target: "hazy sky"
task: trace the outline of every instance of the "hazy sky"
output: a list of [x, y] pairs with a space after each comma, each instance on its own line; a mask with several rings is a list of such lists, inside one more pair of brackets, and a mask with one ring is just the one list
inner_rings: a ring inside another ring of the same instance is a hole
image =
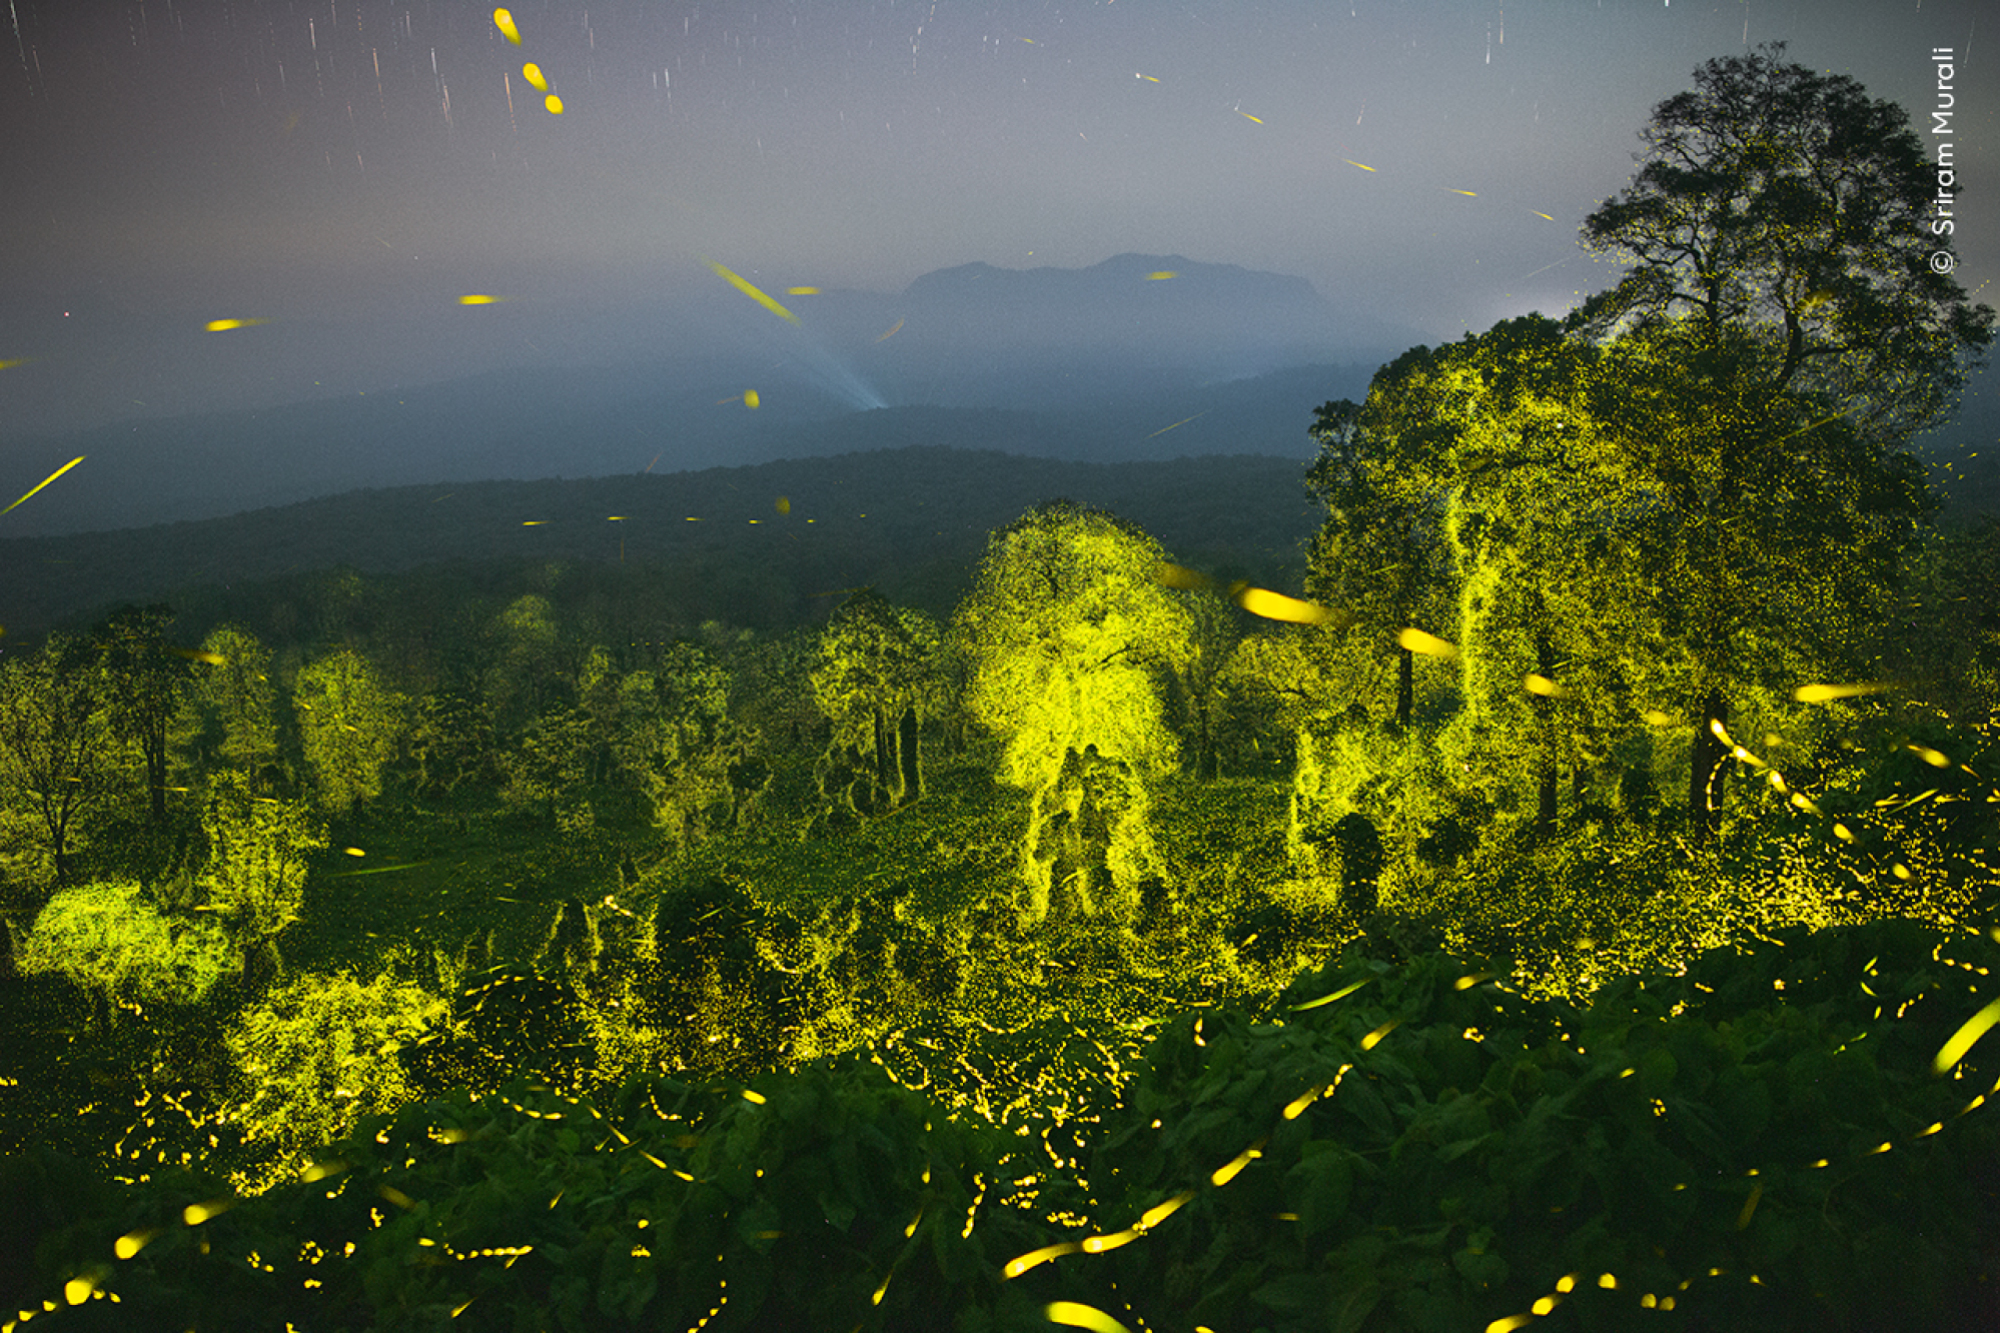
[[[738, 300], [702, 262], [720, 262], [773, 290], [799, 285], [896, 291], [925, 271], [962, 263], [1081, 267], [1130, 250], [1300, 274], [1324, 293], [1445, 339], [1534, 307], [1553, 313], [1612, 277], [1576, 248], [1580, 219], [1630, 178], [1639, 127], [1707, 59], [1783, 38], [1798, 62], [1851, 75], [1928, 126], [1935, 46], [1957, 49], [1955, 147], [1965, 201], [1957, 240], [1964, 286], [1980, 289], [2000, 261], [1999, 84], [1970, 0], [1538, 0], [1006, 3], [736, 0], [525, 0], [510, 6], [522, 43], [509, 44], [486, 5], [449, 0], [6, 0], [0, 43], [0, 363], [0, 438], [117, 418], [312, 398], [514, 364], [645, 358], [690, 298]], [[553, 115], [523, 73], [535, 62], [564, 109]], [[219, 334], [203, 326], [221, 318], [268, 320]], [[460, 307], [467, 293], [505, 295], [503, 305]]]

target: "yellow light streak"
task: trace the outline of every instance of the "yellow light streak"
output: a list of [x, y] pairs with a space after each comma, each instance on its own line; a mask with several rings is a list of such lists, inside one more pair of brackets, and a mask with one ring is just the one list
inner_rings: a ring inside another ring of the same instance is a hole
[[1178, 277], [1178, 271], [1162, 270], [1148, 273], [1147, 280], [1154, 281], [1168, 280]]
[[1905, 747], [1931, 766], [1941, 769], [1951, 767], [1951, 761], [1939, 751], [1917, 744], [1912, 743]]
[[1050, 1322], [1089, 1330], [1093, 1333], [1128, 1333], [1124, 1325], [1114, 1318], [1095, 1307], [1073, 1301], [1055, 1301], [1045, 1307], [1044, 1314]]
[[1401, 1018], [1396, 1018], [1385, 1023], [1365, 1036], [1359, 1044], [1361, 1050], [1366, 1051], [1371, 1049], [1378, 1044], [1391, 1032], [1405, 1020]]
[[204, 326], [205, 331], [220, 332], [256, 326], [270, 322], [269, 318], [221, 318], [209, 321]]
[[1800, 686], [1794, 692], [1795, 701], [1805, 703], [1819, 703], [1883, 692], [1891, 688], [1887, 683], [1865, 682], [1846, 684], [1819, 683]]
[[744, 392], [741, 399], [749, 410], [756, 410], [760, 405], [760, 396], [756, 390], [752, 389]]
[[549, 91], [548, 83], [539, 65], [530, 62], [523, 65], [522, 72], [524, 78], [536, 91], [545, 93]]
[[2000, 1000], [1994, 1000], [1967, 1020], [1941, 1048], [1932, 1061], [1933, 1072], [1941, 1074], [1956, 1065], [1977, 1041], [2000, 1020]]
[[887, 331], [880, 335], [874, 341], [878, 343], [886, 340], [896, 334], [903, 326], [906, 321], [902, 318], [898, 318], [894, 324]]
[[815, 286], [791, 286], [787, 290], [788, 295], [820, 295], [821, 289]]
[[1237, 594], [1235, 600], [1243, 609], [1262, 618], [1283, 622], [1313, 625], [1327, 623], [1336, 617], [1333, 611], [1316, 603], [1294, 598], [1262, 588], [1246, 587]]
[[544, 100], [545, 107], [553, 115], [563, 114], [564, 104], [558, 95], [551, 93]]
[[1136, 1225], [1137, 1230], [1144, 1231], [1153, 1229], [1194, 1197], [1193, 1191], [1185, 1191], [1144, 1212]]
[[1448, 189], [1446, 191], [1466, 197], [1477, 197], [1476, 192], [1459, 189]]
[[493, 13], [493, 21], [500, 32], [511, 44], [520, 45], [522, 40], [511, 13], [506, 8], [497, 8]]
[[767, 1104], [767, 1098], [754, 1090], [745, 1088], [741, 1094], [743, 1099], [756, 1105], [762, 1105]]
[[1376, 168], [1348, 159], [1340, 159], [1349, 165], [1370, 173], [1377, 172]]
[[1448, 641], [1413, 627], [1406, 627], [1399, 632], [1397, 642], [1400, 647], [1416, 653], [1447, 659], [1456, 657], [1457, 647]]
[[794, 324], [799, 323], [797, 317], [784, 306], [739, 275], [721, 264], [710, 261], [709, 266], [715, 273], [741, 292], [771, 312]]
[[1369, 984], [1371, 978], [1355, 982], [1333, 993], [1315, 1000], [1293, 1007], [1293, 1012], [1304, 1012], [1337, 1001]]
[[1560, 698], [1566, 696], [1566, 691], [1552, 679], [1537, 673], [1529, 673], [1524, 678], [1524, 687], [1529, 693], [1548, 698]]
[[1040, 1264], [1068, 1254], [1080, 1252], [1081, 1244], [1074, 1242], [1062, 1242], [1039, 1248], [1016, 1257], [1003, 1266], [1003, 1278], [1010, 1279], [1016, 1277]]

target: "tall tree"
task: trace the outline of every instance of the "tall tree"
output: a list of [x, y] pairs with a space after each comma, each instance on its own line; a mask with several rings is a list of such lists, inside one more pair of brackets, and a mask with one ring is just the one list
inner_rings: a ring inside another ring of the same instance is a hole
[[873, 762], [873, 789], [881, 795], [869, 805], [897, 806], [915, 798], [923, 791], [920, 739], [923, 722], [935, 713], [940, 692], [936, 659], [941, 636], [935, 622], [918, 610], [893, 606], [871, 587], [854, 593], [836, 609], [820, 636], [817, 655], [810, 677], [814, 700], [832, 726], [831, 748], [850, 747]]
[[1583, 245], [1635, 265], [1614, 288], [1585, 302], [1578, 321], [1597, 337], [1677, 317], [1691, 318], [1708, 336], [1737, 335], [1744, 373], [1764, 390], [1820, 394], [1863, 433], [1894, 444], [1950, 415], [1968, 370], [1992, 338], [1994, 312], [1972, 302], [1936, 255], [1952, 251], [1950, 228], [1936, 229], [1939, 172], [1897, 105], [1870, 97], [1857, 81], [1784, 61], [1781, 41], [1751, 53], [1709, 61], [1694, 73], [1696, 87], [1659, 103], [1640, 137], [1647, 148], [1631, 186], [1604, 202], [1583, 224]]
[[380, 794], [382, 770], [394, 756], [403, 734], [404, 700], [383, 681], [368, 660], [350, 649], [342, 649], [301, 669], [293, 688], [307, 766], [313, 776], [322, 810], [344, 814]]
[[661, 656], [657, 670], [630, 672], [621, 684], [620, 733], [613, 747], [621, 767], [639, 786], [652, 810], [654, 823], [678, 846], [697, 842], [714, 826], [735, 821], [739, 794], [731, 778], [756, 747], [756, 734], [732, 721], [729, 706], [730, 677], [726, 669], [700, 644], [683, 641], [671, 645]]
[[1154, 871], [1148, 786], [1177, 762], [1178, 746], [1163, 714], [1164, 681], [1186, 660], [1191, 625], [1181, 594], [1162, 586], [1157, 577], [1165, 552], [1142, 530], [1105, 512], [1060, 499], [1039, 506], [991, 537], [972, 592], [958, 609], [955, 629], [975, 666], [966, 704], [974, 717], [1003, 741], [1001, 777], [1032, 794], [1031, 815], [1020, 846], [1028, 917], [1046, 916], [1055, 894], [1064, 906], [1127, 915], [1135, 909], [1141, 880]]
[[120, 607], [95, 630], [110, 703], [109, 720], [120, 737], [135, 747], [144, 764], [150, 818], [156, 827], [165, 823], [171, 725], [180, 710], [190, 683], [190, 661], [167, 641], [167, 633], [175, 619], [171, 606], [157, 605]]
[[83, 817], [119, 790], [119, 746], [109, 724], [110, 700], [94, 649], [89, 644], [52, 634], [40, 652], [29, 658], [0, 662], [0, 796], [10, 805], [26, 807], [40, 830], [55, 885], [72, 883], [74, 848]]
[[1377, 373], [1365, 405], [1342, 399], [1318, 408], [1310, 433], [1319, 450], [1307, 474], [1306, 487], [1328, 510], [1312, 544], [1306, 583], [1307, 595], [1341, 611], [1344, 620], [1377, 654], [1396, 663], [1395, 723], [1409, 727], [1415, 702], [1413, 651], [1398, 642], [1401, 629], [1427, 619], [1437, 624], [1449, 569], [1440, 528], [1439, 425], [1418, 406], [1434, 358], [1429, 348], [1414, 348]]
[[191, 701], [194, 707], [190, 740], [197, 763], [204, 773], [224, 768], [243, 774], [259, 792], [267, 788], [279, 756], [271, 654], [253, 633], [239, 626], [226, 624], [213, 629], [203, 641], [193, 675]]
[[254, 795], [249, 782], [240, 774], [226, 772], [213, 775], [203, 797], [202, 826], [207, 843], [207, 858], [197, 881], [209, 896], [204, 909], [218, 916], [241, 950], [246, 969], [273, 975], [282, 968], [274, 938], [300, 917], [310, 856], [329, 845], [325, 828], [304, 801], [282, 801]]
[[[1936, 207], [1938, 172], [1898, 106], [1868, 97], [1859, 82], [1784, 61], [1782, 42], [1749, 54], [1710, 61], [1695, 72], [1696, 87], [1661, 103], [1640, 136], [1648, 149], [1633, 183], [1585, 220], [1583, 244], [1634, 264], [1614, 288], [1584, 303], [1573, 326], [1603, 342], [1639, 332], [1641, 359], [1664, 357], [1693, 368], [1709, 415], [1674, 432], [1706, 466], [1683, 466], [1672, 448], [1657, 451], [1663, 492], [1679, 519], [1673, 540], [1710, 608], [1731, 596], [1725, 546], [1758, 525], [1730, 524], [1746, 495], [1753, 509], [1797, 486], [1781, 479], [1800, 453], [1815, 455], [1814, 483], [1843, 493], [1830, 518], [1833, 533], [1859, 518], [1890, 542], [1890, 567], [1924, 509], [1922, 474], [1902, 448], [1913, 433], [1943, 421], [1993, 336], [1994, 311], [1972, 302], [1950, 273], [1951, 235]], [[1709, 775], [1720, 762], [1718, 729], [1727, 725], [1727, 663], [1710, 658], [1698, 685], [1690, 795], [1698, 833], [1711, 837], [1716, 826]], [[1633, 404], [1656, 423], [1693, 408], [1688, 395]], [[1823, 506], [1800, 505], [1823, 533]]]

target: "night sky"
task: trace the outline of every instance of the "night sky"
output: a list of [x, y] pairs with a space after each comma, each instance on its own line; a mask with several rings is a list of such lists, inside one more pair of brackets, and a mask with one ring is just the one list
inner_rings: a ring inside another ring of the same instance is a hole
[[[1992, 192], [2000, 95], [1971, 0], [1416, 2], [1042, 3], [521, 0], [510, 8], [522, 42], [510, 45], [486, 5], [446, 0], [7, 0], [0, 28], [0, 377], [0, 440], [150, 416], [311, 400], [516, 366], [582, 365], [699, 347], [708, 310], [744, 300], [708, 267], [719, 262], [773, 293], [797, 286], [894, 292], [929, 270], [977, 261], [1008, 268], [1089, 266], [1121, 252], [1167, 253], [1305, 277], [1324, 295], [1443, 341], [1533, 308], [1554, 314], [1615, 275], [1576, 247], [1581, 218], [1629, 179], [1647, 114], [1708, 59], [1785, 38], [1792, 60], [1853, 76], [1926, 126], [1935, 100], [1931, 48], [1956, 47], [1961, 282], [1980, 290], [2000, 260], [2000, 192]], [[534, 62], [563, 108], [552, 115], [523, 72]], [[267, 321], [208, 333], [217, 319]]]

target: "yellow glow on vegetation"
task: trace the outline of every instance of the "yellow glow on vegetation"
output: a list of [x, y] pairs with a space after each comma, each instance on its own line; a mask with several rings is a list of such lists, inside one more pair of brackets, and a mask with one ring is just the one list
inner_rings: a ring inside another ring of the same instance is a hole
[[497, 8], [493, 13], [493, 21], [498, 29], [509, 42], [519, 46], [522, 40], [510, 11], [504, 8]]
[[1116, 1319], [1092, 1306], [1073, 1301], [1055, 1301], [1045, 1307], [1045, 1316], [1050, 1322], [1090, 1330], [1094, 1333], [1127, 1333], [1125, 1326]]

